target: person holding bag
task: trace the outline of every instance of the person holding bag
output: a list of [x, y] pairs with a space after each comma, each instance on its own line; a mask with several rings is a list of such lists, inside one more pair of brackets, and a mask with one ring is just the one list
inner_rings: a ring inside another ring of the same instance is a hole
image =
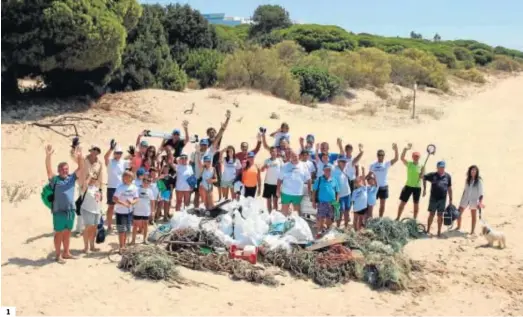
[[313, 186], [312, 192], [312, 196], [314, 200], [313, 206], [316, 210], [317, 207], [317, 234], [320, 235], [325, 225], [329, 228], [331, 227], [335, 211], [334, 203], [338, 203], [339, 199], [339, 193], [340, 191], [338, 182], [332, 175], [332, 164], [325, 164], [323, 167], [323, 175], [316, 180]]

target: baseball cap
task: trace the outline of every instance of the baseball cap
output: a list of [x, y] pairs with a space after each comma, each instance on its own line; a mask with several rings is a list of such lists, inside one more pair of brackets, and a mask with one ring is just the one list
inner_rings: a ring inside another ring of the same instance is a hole
[[326, 164], [323, 166], [323, 170], [328, 169], [332, 169], [332, 165], [330, 164]]
[[308, 151], [310, 150], [304, 149], [302, 150], [301, 150], [300, 154], [302, 155], [306, 154], [310, 154], [312, 152]]
[[174, 129], [172, 132], [173, 135], [180, 135], [180, 130], [178, 129]]
[[145, 169], [141, 167], [141, 168], [138, 169], [136, 173], [138, 175], [136, 176], [141, 176], [146, 174], [146, 170]]
[[206, 154], [203, 158], [203, 161], [206, 162], [210, 162], [211, 160], [211, 156], [207, 155]]
[[101, 150], [98, 146], [92, 145], [90, 149], [89, 148], [89, 152], [93, 151], [97, 151], [99, 155], [101, 152]]
[[183, 153], [178, 157], [181, 158], [185, 159], [189, 156], [187, 154]]
[[309, 141], [309, 140], [312, 141], [316, 138], [313, 136], [315, 135], [309, 134], [306, 136], [306, 140]]
[[446, 165], [445, 161], [440, 161], [437, 163], [437, 167], [440, 168], [445, 168], [446, 166]]
[[200, 145], [207, 145], [208, 147], [209, 143], [209, 140], [207, 139], [201, 139], [200, 141]]
[[346, 156], [344, 155], [340, 156], [339, 156], [337, 160], [342, 162], [346, 162], [348, 161]]
[[254, 158], [255, 157], [255, 153], [253, 152], [249, 152], [247, 155], [248, 158]]
[[143, 147], [148, 147], [149, 145], [147, 141], [144, 140], [140, 142], [140, 146]]
[[123, 153], [123, 151], [121, 147], [122, 146], [119, 146], [117, 145], [114, 150], [114, 153], [121, 153], [119, 154]]

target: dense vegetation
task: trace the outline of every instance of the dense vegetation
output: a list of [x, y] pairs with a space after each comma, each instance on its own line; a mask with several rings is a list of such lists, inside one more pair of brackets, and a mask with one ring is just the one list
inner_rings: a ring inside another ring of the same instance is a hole
[[292, 24], [289, 13], [279, 5], [261, 5], [253, 13], [254, 24], [231, 27], [209, 24], [198, 11], [187, 5], [141, 5], [135, 0], [60, 0], [38, 1], [2, 0], [2, 98], [12, 98], [20, 95], [17, 79], [29, 77], [41, 79], [45, 84], [45, 92], [52, 96], [66, 96], [84, 94], [99, 95], [105, 92], [157, 88], [181, 91], [190, 83], [192, 88], [218, 86], [230, 89], [248, 87], [267, 91], [293, 102], [327, 101], [349, 87], [382, 86], [389, 82], [409, 87], [416, 83], [445, 91], [449, 89], [448, 76], [453, 75], [469, 81], [481, 83], [485, 82], [481, 69], [488, 68], [509, 72], [522, 70], [523, 52], [502, 47], [494, 47], [471, 40], [444, 41], [438, 33], [430, 40], [413, 31], [409, 38], [387, 37], [365, 34], [354, 34], [336, 26], [308, 24]]

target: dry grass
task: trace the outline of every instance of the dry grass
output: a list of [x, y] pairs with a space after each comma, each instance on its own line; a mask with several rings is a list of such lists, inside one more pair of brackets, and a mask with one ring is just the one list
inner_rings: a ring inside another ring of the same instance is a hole
[[198, 80], [194, 79], [190, 79], [188, 83], [187, 84], [187, 88], [190, 89], [197, 90], [201, 89], [201, 87]]
[[442, 110], [439, 110], [435, 108], [421, 108], [418, 113], [421, 115], [425, 115], [437, 120], [441, 119], [442, 118], [444, 113], [443, 112]]
[[409, 110], [411, 107], [412, 102], [413, 98], [412, 96], [401, 96], [397, 104], [398, 109], [405, 110]]
[[7, 201], [10, 203], [17, 203], [29, 199], [30, 196], [36, 193], [36, 189], [35, 188], [23, 183], [17, 183], [13, 184], [13, 183], [2, 182], [2, 201]]
[[309, 107], [316, 108], [317, 108], [317, 100], [314, 96], [307, 94], [303, 94], [302, 96], [301, 94], [300, 104], [302, 104]]
[[384, 100], [388, 99], [389, 95], [386, 89], [382, 88], [378, 89], [373, 92], [380, 98]]
[[343, 96], [339, 95], [337, 95], [332, 98], [331, 98], [330, 102], [331, 104], [345, 107], [350, 106], [350, 103], [348, 99]]
[[272, 112], [270, 116], [270, 119], [274, 119], [276, 120], [280, 119], [280, 118], [279, 114], [278, 114], [274, 112]]
[[366, 102], [363, 107], [358, 113], [374, 116], [377, 114], [378, 110], [378, 104], [369, 102]]
[[208, 98], [211, 99], [215, 99], [222, 100], [223, 97], [219, 93], [213, 92], [209, 94]]

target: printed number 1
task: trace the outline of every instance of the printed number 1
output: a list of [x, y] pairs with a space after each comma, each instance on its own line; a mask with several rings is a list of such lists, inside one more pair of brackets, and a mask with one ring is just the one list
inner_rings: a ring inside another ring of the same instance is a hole
[[16, 308], [14, 307], [2, 307], [1, 311], [2, 311], [1, 317], [2, 316], [16, 316]]

